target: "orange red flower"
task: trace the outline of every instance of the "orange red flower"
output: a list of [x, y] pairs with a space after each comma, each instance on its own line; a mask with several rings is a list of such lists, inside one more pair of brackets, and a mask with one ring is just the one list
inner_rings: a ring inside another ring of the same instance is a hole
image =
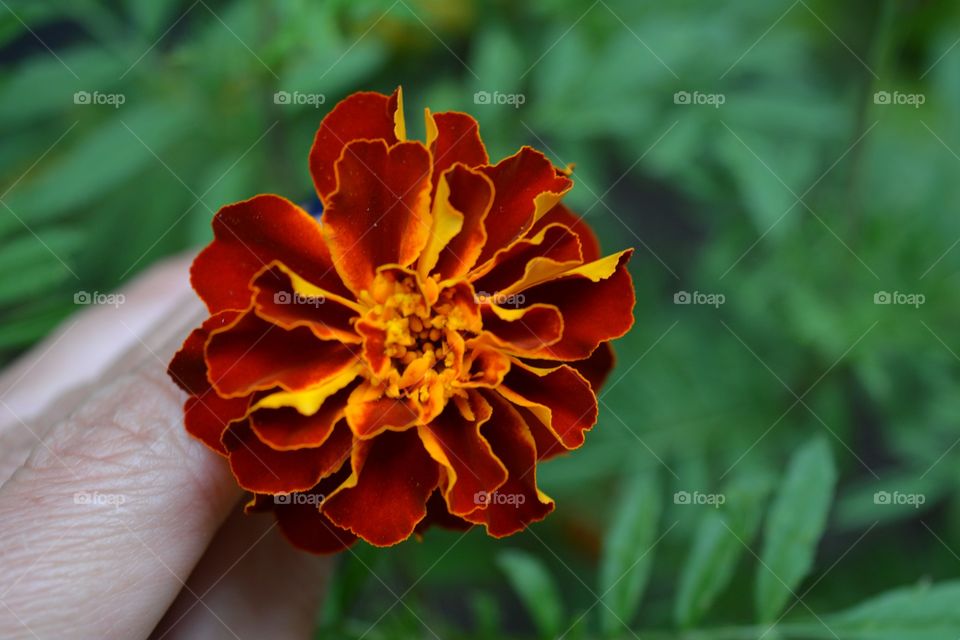
[[222, 208], [213, 219], [214, 241], [197, 256], [191, 271], [193, 285], [211, 316], [192, 332], [170, 364], [169, 374], [189, 395], [184, 409], [186, 430], [226, 458], [240, 486], [254, 494], [247, 509], [274, 511], [281, 529], [295, 546], [317, 553], [338, 551], [360, 538], [377, 546], [393, 545], [434, 524], [462, 529], [482, 524], [492, 537], [508, 536], [545, 517], [555, 505], [536, 485], [537, 463], [580, 446], [597, 417], [596, 393], [614, 363], [609, 341], [625, 334], [633, 323], [634, 292], [627, 266], [631, 250], [602, 258], [596, 236], [561, 200], [573, 184], [568, 171], [555, 168], [543, 154], [529, 147], [491, 165], [474, 119], [464, 113], [426, 113], [426, 143], [406, 138], [400, 89], [390, 95], [359, 92], [340, 102], [321, 122], [309, 158], [310, 173], [324, 209], [319, 221], [280, 195], [262, 195]]

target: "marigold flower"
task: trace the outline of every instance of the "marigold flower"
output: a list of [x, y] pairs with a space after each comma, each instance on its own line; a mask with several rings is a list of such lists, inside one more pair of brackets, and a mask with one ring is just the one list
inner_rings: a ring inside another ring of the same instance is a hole
[[378, 546], [394, 545], [433, 524], [464, 529], [479, 523], [495, 538], [513, 534], [550, 513], [555, 503], [536, 486], [536, 463], [580, 446], [597, 417], [596, 393], [614, 362], [608, 341], [626, 334], [633, 322], [634, 289], [626, 266], [631, 249], [603, 258], [593, 232], [559, 201], [574, 183], [541, 153], [529, 147], [491, 165], [474, 119], [465, 113], [426, 113], [427, 143], [406, 139], [400, 89], [390, 96], [364, 91], [344, 99], [322, 120], [309, 156], [310, 173], [324, 209], [319, 221], [283, 197], [265, 194], [222, 208], [213, 219], [214, 239], [195, 259], [191, 281], [211, 316], [191, 333], [170, 364], [169, 374], [190, 395], [185, 405], [186, 430], [227, 459], [240, 486], [255, 494], [247, 509], [274, 511], [281, 529], [294, 545], [318, 553], [338, 551], [360, 538]]

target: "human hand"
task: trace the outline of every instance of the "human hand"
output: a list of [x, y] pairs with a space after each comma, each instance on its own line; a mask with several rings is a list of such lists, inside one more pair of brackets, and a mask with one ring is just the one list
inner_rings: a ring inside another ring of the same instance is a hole
[[182, 422], [183, 395], [165, 374], [166, 363], [203, 312], [188, 284], [188, 260], [174, 260], [155, 267], [123, 290], [122, 304], [87, 308], [67, 320], [62, 327], [0, 375], [0, 577], [0, 638], [310, 638], [331, 560], [297, 551], [283, 540], [269, 515], [243, 516], [241, 494], [224, 461], [185, 433]]

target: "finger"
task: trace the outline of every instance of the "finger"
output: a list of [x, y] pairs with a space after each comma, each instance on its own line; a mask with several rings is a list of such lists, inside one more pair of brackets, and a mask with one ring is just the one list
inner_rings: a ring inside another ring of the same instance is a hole
[[312, 637], [317, 609], [326, 589], [332, 568], [332, 558], [308, 555], [294, 549], [281, 535], [274, 520], [262, 514], [244, 515], [239, 505], [220, 529], [209, 549], [187, 582], [190, 590], [184, 589], [151, 636], [152, 640], [173, 640], [199, 638], [247, 639], [274, 637], [291, 639]]
[[174, 349], [168, 347], [138, 369], [100, 390], [70, 417], [52, 427], [24, 463], [0, 489], [0, 574], [5, 577], [0, 593], [0, 636], [127, 638], [146, 637], [169, 607], [240, 493], [223, 460], [185, 434], [180, 410], [185, 395], [167, 378], [164, 365]]
[[25, 459], [51, 425], [63, 418], [83, 401], [100, 380], [117, 377], [151, 356], [150, 351], [159, 348], [178, 332], [183, 333], [203, 310], [189, 286], [189, 258], [176, 258], [161, 263], [139, 276], [120, 291], [120, 297], [111, 298], [119, 304], [88, 306], [69, 318], [47, 338], [20, 358], [0, 375], [0, 485], [4, 482]]

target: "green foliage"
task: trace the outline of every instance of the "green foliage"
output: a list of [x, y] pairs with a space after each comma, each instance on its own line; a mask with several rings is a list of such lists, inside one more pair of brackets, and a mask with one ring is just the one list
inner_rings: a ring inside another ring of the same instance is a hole
[[[537, 467], [537, 482], [558, 503], [554, 515], [509, 542], [439, 531], [389, 551], [361, 547], [342, 557], [321, 617], [319, 638], [524, 638], [564, 634], [567, 639], [630, 634], [612, 612], [645, 639], [806, 638], [957, 638], [960, 624], [950, 604], [958, 594], [960, 379], [957, 291], [960, 183], [960, 47], [956, 44], [960, 5], [947, 2], [749, 2], [594, 0], [364, 0], [48, 2], [5, 0], [0, 19], [0, 359], [10, 360], [74, 312], [76, 291], [112, 291], [157, 260], [208, 242], [212, 213], [223, 204], [271, 191], [310, 205], [314, 197], [305, 161], [319, 119], [342, 97], [360, 88], [387, 91], [403, 84], [410, 133], [423, 136], [422, 107], [473, 112], [494, 160], [531, 143], [561, 165], [574, 162], [576, 185], [567, 200], [595, 228], [608, 252], [635, 245], [636, 327], [616, 344], [619, 365], [602, 392], [600, 419], [582, 448]], [[679, 291], [725, 295], [720, 306], [672, 304]], [[524, 94], [522, 106], [474, 103], [477, 91]], [[873, 304], [881, 291], [924, 294], [923, 305]], [[276, 104], [276, 91], [324, 95], [321, 106]], [[124, 95], [121, 106], [74, 103], [81, 91]], [[883, 91], [925, 96], [919, 108], [875, 102]], [[677, 92], [723, 95], [722, 106], [677, 104]], [[679, 492], [725, 496], [724, 504], [681, 504], [669, 498]]]

